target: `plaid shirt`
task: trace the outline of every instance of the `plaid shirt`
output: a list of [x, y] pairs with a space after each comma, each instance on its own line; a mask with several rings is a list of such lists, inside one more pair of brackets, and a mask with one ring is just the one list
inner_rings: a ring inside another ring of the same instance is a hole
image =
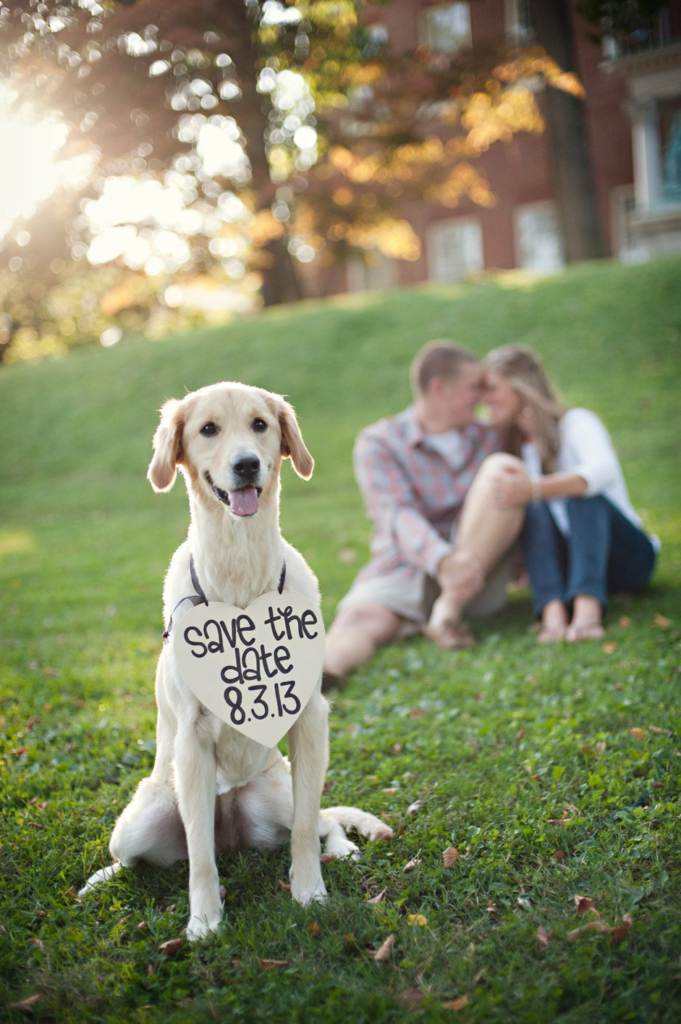
[[354, 451], [355, 472], [368, 514], [374, 525], [371, 547], [373, 558], [360, 572], [359, 578], [368, 578], [406, 570], [408, 575], [424, 572], [435, 578], [439, 561], [452, 550], [451, 531], [460, 514], [465, 496], [483, 460], [500, 448], [496, 431], [479, 423], [471, 424], [461, 429], [462, 445], [459, 465], [446, 459], [428, 444], [428, 440], [418, 422], [414, 407], [410, 406], [402, 413], [369, 426], [359, 434]]

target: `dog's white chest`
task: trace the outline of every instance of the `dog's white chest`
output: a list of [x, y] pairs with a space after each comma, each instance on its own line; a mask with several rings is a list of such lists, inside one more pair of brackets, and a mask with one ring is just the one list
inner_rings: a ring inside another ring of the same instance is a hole
[[281, 756], [277, 749], [271, 750], [228, 727], [220, 723], [220, 729], [215, 748], [216, 752], [216, 784], [218, 794], [223, 794], [232, 789], [246, 785], [258, 777], [267, 766], [268, 760], [277, 759]]

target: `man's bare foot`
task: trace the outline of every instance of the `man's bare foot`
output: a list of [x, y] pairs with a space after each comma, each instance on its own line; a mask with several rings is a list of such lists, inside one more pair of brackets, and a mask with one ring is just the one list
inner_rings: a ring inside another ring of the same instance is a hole
[[602, 623], [602, 608], [600, 602], [595, 598], [589, 595], [579, 595], [574, 599], [573, 618], [566, 631], [566, 640], [571, 643], [589, 640], [600, 640], [604, 635], [604, 629]]
[[556, 599], [547, 603], [542, 612], [542, 617], [536, 641], [541, 644], [561, 642], [565, 640], [568, 626], [568, 612], [562, 601]]
[[467, 649], [475, 645], [475, 638], [466, 625], [461, 620], [447, 619], [435, 624], [429, 623], [423, 627], [423, 634], [443, 650], [450, 651]]

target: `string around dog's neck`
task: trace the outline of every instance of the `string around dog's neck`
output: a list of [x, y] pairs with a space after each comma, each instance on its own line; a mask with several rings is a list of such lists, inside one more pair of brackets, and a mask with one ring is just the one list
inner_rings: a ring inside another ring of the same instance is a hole
[[[190, 557], [190, 574], [193, 587], [194, 586], [195, 594], [186, 596], [180, 599], [173, 609], [166, 629], [162, 635], [164, 642], [168, 640], [172, 628], [173, 618], [178, 608], [183, 602], [188, 600], [195, 606], [202, 604], [208, 605], [209, 602], [201, 585], [196, 570], [193, 554]], [[279, 594], [283, 593], [286, 577], [286, 563], [284, 559], [277, 588]]]

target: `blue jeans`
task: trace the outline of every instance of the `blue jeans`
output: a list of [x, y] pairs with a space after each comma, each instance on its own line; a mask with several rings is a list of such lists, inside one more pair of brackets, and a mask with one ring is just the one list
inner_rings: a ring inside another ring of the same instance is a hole
[[636, 592], [648, 583], [655, 565], [656, 552], [648, 536], [628, 519], [602, 495], [589, 498], [569, 498], [566, 503], [571, 532], [567, 538], [559, 530], [546, 501], [528, 505], [521, 540], [524, 561], [531, 585], [535, 612], [538, 617], [549, 600], [559, 599], [568, 605], [577, 595], [589, 595], [597, 598], [603, 607], [607, 606], [607, 592]]

